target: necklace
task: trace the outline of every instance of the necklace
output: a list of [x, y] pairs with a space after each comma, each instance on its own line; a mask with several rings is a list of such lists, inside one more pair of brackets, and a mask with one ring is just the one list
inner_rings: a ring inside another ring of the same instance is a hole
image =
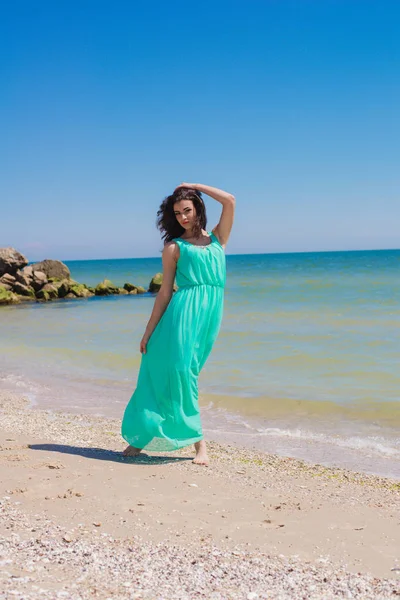
[[186, 240], [187, 239], [181, 238], [181, 239], [188, 244], [199, 248], [203, 250], [204, 250], [209, 247], [212, 243], [213, 240], [212, 239], [211, 234], [209, 237], [210, 241], [209, 243], [205, 245], [195, 244]]

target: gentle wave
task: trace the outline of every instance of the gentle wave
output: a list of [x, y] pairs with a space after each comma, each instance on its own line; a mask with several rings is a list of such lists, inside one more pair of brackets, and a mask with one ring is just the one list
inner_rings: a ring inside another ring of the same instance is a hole
[[[381, 437], [374, 437], [366, 438], [354, 436], [346, 438], [342, 438], [337, 435], [329, 435], [299, 428], [293, 429], [289, 429], [273, 427], [269, 428], [254, 428], [247, 423], [243, 422], [242, 425], [248, 431], [234, 431], [239, 438], [247, 437], [256, 438], [268, 437], [273, 438], [288, 438], [292, 440], [299, 440], [303, 442], [316, 442], [331, 446], [335, 446], [360, 451], [364, 451], [381, 456], [400, 459], [400, 449], [393, 446], [388, 445], [388, 441]], [[207, 433], [221, 433], [221, 429], [214, 429], [208, 428]], [[229, 431], [224, 432], [229, 434]]]
[[339, 404], [328, 400], [318, 401], [312, 400], [262, 396], [245, 398], [241, 396], [210, 394], [200, 394], [201, 406], [211, 406], [216, 409], [224, 409], [243, 416], [260, 417], [268, 419], [290, 419], [291, 423], [297, 418], [305, 418], [316, 421], [323, 419], [335, 418], [337, 422], [344, 418], [348, 421], [370, 423], [392, 428], [400, 427], [400, 403], [393, 401], [379, 401], [368, 399], [362, 400], [348, 404]]
[[400, 458], [400, 449], [387, 445], [387, 442], [382, 438], [364, 438], [354, 436], [342, 439], [337, 436], [333, 436], [297, 429], [285, 429], [270, 428], [266, 429], [258, 429], [257, 433], [261, 435], [296, 438], [297, 439], [317, 441], [326, 444], [339, 446], [344, 448], [348, 448], [358, 450], [367, 450], [381, 455]]

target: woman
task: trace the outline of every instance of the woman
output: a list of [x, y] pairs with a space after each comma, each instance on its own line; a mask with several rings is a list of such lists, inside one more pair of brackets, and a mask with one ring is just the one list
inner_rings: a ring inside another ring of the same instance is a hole
[[[151, 316], [140, 344], [142, 359], [136, 389], [125, 411], [122, 426], [122, 436], [129, 444], [123, 454], [127, 456], [137, 456], [143, 448], [150, 450], [175, 450], [194, 443], [196, 454], [193, 463], [208, 466], [207, 450], [202, 431], [198, 401], [198, 376], [211, 350], [219, 331], [223, 310], [223, 297], [225, 281], [225, 249], [233, 223], [235, 204], [234, 196], [216, 188], [200, 184], [181, 183], [162, 203], [157, 214], [158, 218], [157, 225], [161, 232], [165, 244], [162, 256], [163, 268], [163, 282], [156, 298]], [[211, 233], [206, 232], [207, 217], [201, 193], [207, 194], [222, 204], [222, 213], [218, 224]], [[173, 287], [176, 276], [178, 290], [173, 296]]]

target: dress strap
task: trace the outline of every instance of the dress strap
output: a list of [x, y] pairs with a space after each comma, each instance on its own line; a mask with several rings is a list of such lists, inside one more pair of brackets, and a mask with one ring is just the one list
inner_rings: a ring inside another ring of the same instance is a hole
[[215, 241], [222, 249], [224, 249], [217, 237], [211, 230], [209, 233], [212, 240], [216, 240]]

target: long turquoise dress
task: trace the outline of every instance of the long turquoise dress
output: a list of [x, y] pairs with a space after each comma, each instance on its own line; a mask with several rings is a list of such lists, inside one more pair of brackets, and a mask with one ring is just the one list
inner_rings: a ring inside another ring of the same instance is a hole
[[198, 399], [198, 376], [208, 357], [219, 332], [223, 311], [223, 303], [226, 274], [224, 250], [214, 234], [210, 232], [210, 243], [205, 246], [197, 246], [180, 238], [173, 240], [179, 245], [180, 255], [177, 262], [176, 281], [178, 288], [147, 343], [147, 353], [143, 354], [136, 388], [125, 410], [122, 425], [122, 436], [131, 446], [158, 451], [171, 451], [197, 442], [203, 438]]

